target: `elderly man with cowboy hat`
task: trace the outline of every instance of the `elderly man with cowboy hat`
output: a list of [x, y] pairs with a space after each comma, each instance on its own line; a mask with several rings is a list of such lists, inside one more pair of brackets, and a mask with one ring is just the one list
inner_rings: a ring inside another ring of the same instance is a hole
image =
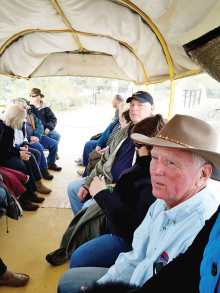
[[144, 220], [134, 233], [133, 244], [132, 242], [133, 251], [126, 253], [121, 253], [115, 263], [109, 270], [105, 268], [78, 268], [72, 269], [63, 274], [60, 280], [58, 288], [58, 292], [78, 292], [81, 285], [89, 286], [95, 281], [99, 279], [98, 283], [103, 284], [110, 282], [122, 282], [131, 284], [140, 287], [155, 274], [157, 274], [161, 269], [189, 247], [198, 233], [204, 225], [206, 220], [212, 216], [218, 207], [218, 202], [208, 188], [207, 183], [210, 177], [216, 180], [220, 180], [220, 155], [217, 151], [218, 143], [218, 134], [209, 124], [199, 119], [190, 116], [182, 115], [175, 115], [161, 130], [156, 137], [150, 138], [140, 134], [134, 133], [130, 136], [136, 143], [154, 146], [151, 153], [152, 159], [150, 166], [150, 171], [153, 191], [153, 195], [158, 199], [155, 202], [150, 208]]
[[[42, 123], [44, 128], [44, 135], [45, 135], [55, 140], [59, 143], [60, 139], [60, 135], [55, 129], [57, 123], [57, 119], [50, 107], [47, 106], [41, 99], [45, 97], [44, 96], [41, 92], [41, 90], [37, 88], [33, 88], [30, 93], [31, 103], [31, 112], [33, 112]], [[55, 163], [49, 163], [48, 165], [48, 169], [56, 171], [60, 171], [62, 168], [57, 166]], [[57, 160], [59, 157], [57, 153], [57, 155]]]

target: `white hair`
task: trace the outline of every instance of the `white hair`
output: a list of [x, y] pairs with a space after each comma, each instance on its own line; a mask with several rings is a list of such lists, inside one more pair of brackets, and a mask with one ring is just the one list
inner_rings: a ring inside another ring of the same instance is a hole
[[196, 153], [193, 153], [193, 156], [194, 168], [197, 169], [202, 165], [205, 164], [209, 164], [213, 165], [212, 164], [211, 162], [200, 155]]

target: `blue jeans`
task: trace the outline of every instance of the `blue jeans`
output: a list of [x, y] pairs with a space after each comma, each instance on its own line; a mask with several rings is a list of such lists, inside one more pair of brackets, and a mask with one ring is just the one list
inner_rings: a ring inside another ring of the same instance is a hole
[[81, 267], [109, 267], [113, 265], [121, 252], [127, 252], [133, 249], [130, 244], [123, 240], [123, 238], [117, 236], [112, 234], [106, 234], [101, 236], [100, 236], [89, 241], [83, 244], [76, 249], [72, 255], [70, 261], [70, 268]]
[[49, 137], [55, 140], [59, 143], [61, 135], [60, 137], [60, 135], [54, 128], [53, 131], [52, 129], [48, 135], [48, 137]]
[[39, 143], [34, 143], [29, 145], [29, 149], [31, 148], [36, 150], [40, 152], [41, 156], [40, 163], [39, 161], [39, 166], [40, 170], [43, 170], [48, 168], [48, 167], [45, 156], [43, 150], [44, 149], [41, 143], [37, 142]]
[[40, 171], [39, 167], [35, 154], [38, 152], [40, 154], [36, 149], [30, 148], [29, 149], [29, 150], [31, 153], [29, 160], [31, 167], [31, 168], [35, 181], [38, 181], [42, 179], [42, 175]]
[[[55, 163], [56, 159], [57, 152], [58, 146], [58, 142], [55, 140], [47, 136], [41, 136], [39, 143], [45, 148], [49, 150], [49, 154], [47, 158], [47, 162], [51, 163]], [[46, 169], [48, 168], [43, 168]], [[42, 167], [41, 169], [43, 169]]]
[[76, 179], [70, 182], [67, 188], [67, 192], [69, 197], [70, 204], [74, 214], [75, 215], [83, 208], [87, 207], [92, 204], [95, 203], [95, 199], [91, 199], [85, 202], [86, 201], [81, 201], [77, 196], [79, 190], [82, 185], [83, 183], [84, 185], [85, 178], [78, 178], [80, 179]]
[[59, 281], [58, 288], [58, 293], [78, 293], [82, 285], [83, 286], [90, 287], [92, 284], [98, 280], [107, 273], [108, 269], [107, 268], [93, 267], [86, 267], [82, 268], [76, 268], [70, 269], [64, 273], [61, 277]]

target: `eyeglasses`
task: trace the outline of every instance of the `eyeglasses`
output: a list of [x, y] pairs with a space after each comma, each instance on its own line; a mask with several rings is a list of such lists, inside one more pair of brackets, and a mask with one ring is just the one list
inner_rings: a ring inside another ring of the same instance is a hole
[[30, 97], [35, 97], [39, 95], [37, 95], [30, 95]]
[[147, 146], [145, 144], [141, 144], [134, 142], [135, 147], [138, 149], [139, 149], [144, 146]]

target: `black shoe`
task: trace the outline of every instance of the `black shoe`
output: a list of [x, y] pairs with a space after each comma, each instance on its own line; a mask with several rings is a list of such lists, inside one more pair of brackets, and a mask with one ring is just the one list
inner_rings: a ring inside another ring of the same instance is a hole
[[49, 173], [48, 169], [43, 169], [45, 170], [41, 170], [42, 177], [47, 180], [51, 180], [55, 177], [53, 175]]
[[64, 249], [57, 249], [59, 250], [55, 250], [55, 251], [50, 253], [46, 255], [46, 258], [47, 262], [54, 266], [58, 266], [63, 264], [67, 261], [66, 256], [66, 250]]
[[58, 167], [55, 163], [49, 163], [48, 161], [48, 169], [55, 171], [61, 171], [62, 169], [62, 167]]

